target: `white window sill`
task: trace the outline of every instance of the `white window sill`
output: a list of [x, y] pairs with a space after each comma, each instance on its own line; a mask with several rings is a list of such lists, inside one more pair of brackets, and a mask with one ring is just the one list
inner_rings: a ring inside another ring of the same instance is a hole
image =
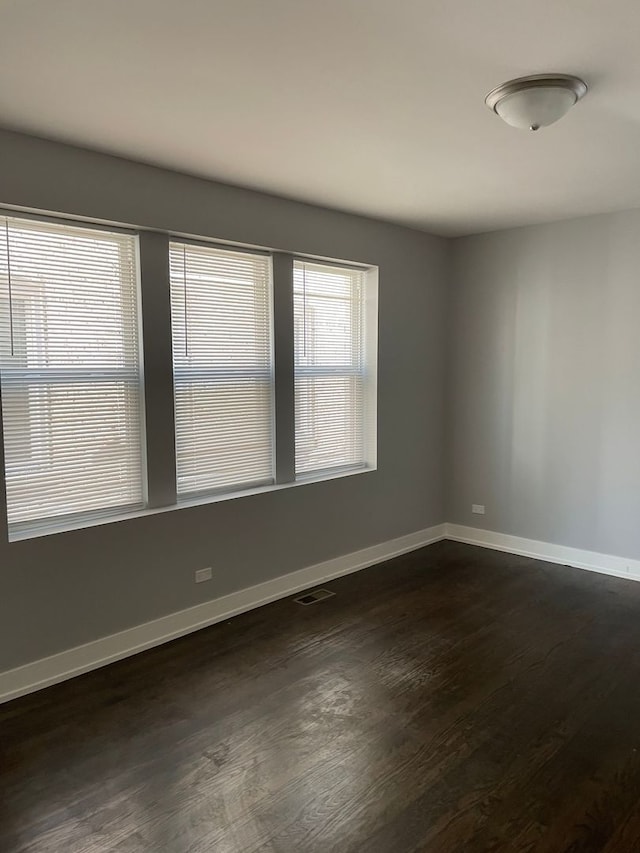
[[305, 476], [291, 482], [278, 484], [268, 484], [230, 492], [200, 495], [179, 499], [177, 503], [160, 507], [138, 509], [82, 520], [74, 519], [73, 523], [56, 523], [19, 530], [9, 530], [8, 535], [9, 542], [15, 542], [89, 528], [147, 516], [252, 496], [281, 490], [339, 479], [349, 476], [370, 473], [378, 469], [374, 466], [361, 467]]

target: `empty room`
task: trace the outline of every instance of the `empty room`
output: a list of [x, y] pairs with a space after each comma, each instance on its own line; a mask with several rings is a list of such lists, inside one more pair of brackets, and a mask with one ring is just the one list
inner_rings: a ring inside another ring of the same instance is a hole
[[640, 847], [640, 8], [630, 1], [472, 0], [0, 0], [0, 836], [0, 853], [636, 853]]

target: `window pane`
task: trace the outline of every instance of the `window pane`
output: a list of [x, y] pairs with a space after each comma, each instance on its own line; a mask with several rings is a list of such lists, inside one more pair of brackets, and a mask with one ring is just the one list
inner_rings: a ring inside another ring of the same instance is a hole
[[273, 377], [271, 316], [270, 257], [253, 253], [223, 250], [213, 247], [173, 243], [170, 247], [170, 264], [176, 423], [177, 487], [180, 496], [273, 482]]
[[136, 240], [130, 235], [3, 217], [0, 221], [0, 356], [8, 515], [9, 526], [27, 523], [31, 525], [76, 514], [143, 505], [141, 391], [137, 305]]
[[366, 380], [364, 334], [364, 272], [357, 270], [296, 261], [294, 265], [295, 379], [296, 433], [296, 474], [305, 475], [344, 468], [364, 467], [366, 462]]

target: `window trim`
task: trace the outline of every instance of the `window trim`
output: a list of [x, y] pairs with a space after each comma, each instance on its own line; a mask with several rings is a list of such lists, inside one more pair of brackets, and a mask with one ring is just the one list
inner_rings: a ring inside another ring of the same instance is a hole
[[[10, 542], [75, 531], [166, 512], [278, 491], [285, 488], [311, 485], [377, 471], [377, 412], [378, 266], [362, 262], [348, 261], [313, 254], [282, 251], [252, 244], [121, 224], [78, 216], [59, 215], [0, 205], [0, 215], [42, 222], [130, 235], [136, 238], [139, 372], [142, 442], [143, 505], [95, 510], [31, 522], [13, 524], [9, 530], [6, 507], [4, 441], [0, 440], [0, 537]], [[176, 487], [174, 375], [173, 370], [169, 265], [169, 242], [193, 244], [236, 252], [248, 252], [271, 257], [270, 309], [273, 368], [273, 445], [275, 482], [250, 484], [239, 489], [227, 488], [208, 492], [178, 496]], [[295, 444], [294, 305], [293, 266], [294, 260], [363, 271], [365, 275], [364, 333], [367, 371], [373, 371], [373, 382], [365, 382], [365, 393], [376, 414], [369, 422], [364, 465], [295, 475]], [[0, 396], [0, 439], [3, 433], [1, 400]]]

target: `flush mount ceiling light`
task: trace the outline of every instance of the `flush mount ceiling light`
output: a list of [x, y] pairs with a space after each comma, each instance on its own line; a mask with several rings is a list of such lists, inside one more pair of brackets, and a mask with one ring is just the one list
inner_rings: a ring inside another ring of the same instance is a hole
[[554, 123], [564, 116], [574, 104], [586, 94], [588, 85], [582, 80], [574, 76], [559, 74], [545, 74], [518, 78], [507, 82], [492, 90], [485, 98], [485, 104], [508, 124], [514, 127], [534, 131]]

